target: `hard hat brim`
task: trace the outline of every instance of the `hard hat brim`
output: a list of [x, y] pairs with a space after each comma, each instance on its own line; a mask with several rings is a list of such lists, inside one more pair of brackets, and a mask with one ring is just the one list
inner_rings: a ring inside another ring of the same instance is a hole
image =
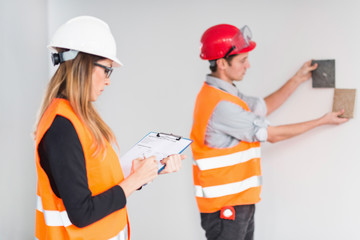
[[120, 59], [115, 58], [113, 59], [109, 59], [113, 61], [112, 67], [121, 67], [124, 65], [118, 60]]
[[[244, 48], [239, 51], [233, 51], [229, 56], [237, 54], [249, 52], [253, 50], [256, 46], [256, 42], [252, 41], [249, 41], [249, 46], [248, 46]], [[209, 60], [209, 61], [218, 59], [220, 58], [209, 58], [203, 57], [200, 53], [200, 58], [204, 60]]]

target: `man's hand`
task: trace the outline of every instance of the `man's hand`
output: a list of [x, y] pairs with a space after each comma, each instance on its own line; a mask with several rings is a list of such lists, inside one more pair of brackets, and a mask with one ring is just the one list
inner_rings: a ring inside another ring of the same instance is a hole
[[338, 116], [341, 116], [344, 112], [344, 110], [340, 110], [342, 111], [334, 112], [330, 112], [324, 115], [321, 119], [321, 120], [323, 123], [324, 124], [332, 124], [336, 125], [344, 123], [348, 121], [348, 119], [346, 118], [342, 118]]
[[302, 67], [298, 70], [294, 76], [290, 79], [279, 89], [270, 95], [265, 98], [264, 99], [266, 103], [267, 109], [267, 115], [268, 115], [274, 111], [284, 103], [288, 98], [297, 88], [300, 84], [310, 79], [312, 75], [312, 73], [311, 72], [317, 68], [318, 64], [311, 65], [312, 60], [308, 60], [310, 61], [305, 62]]
[[296, 73], [293, 77], [294, 80], [299, 83], [302, 83], [308, 80], [312, 77], [312, 73], [311, 72], [317, 68], [318, 64], [311, 65], [312, 60], [306, 61], [303, 65]]
[[329, 124], [332, 125], [338, 125], [344, 123], [349, 119], [338, 117], [345, 112], [343, 110], [336, 112], [330, 112], [317, 119], [312, 120], [304, 122], [286, 125], [276, 126], [268, 126], [268, 137], [267, 141], [273, 143], [287, 139], [304, 133], [316, 127]]

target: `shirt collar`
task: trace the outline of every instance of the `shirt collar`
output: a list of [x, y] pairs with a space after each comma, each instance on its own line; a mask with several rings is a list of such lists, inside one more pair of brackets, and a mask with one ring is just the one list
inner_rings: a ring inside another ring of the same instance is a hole
[[210, 75], [207, 75], [206, 78], [206, 83], [210, 85], [211, 86], [215, 87], [231, 94], [235, 96], [238, 96], [238, 92], [239, 92], [236, 86], [218, 78]]

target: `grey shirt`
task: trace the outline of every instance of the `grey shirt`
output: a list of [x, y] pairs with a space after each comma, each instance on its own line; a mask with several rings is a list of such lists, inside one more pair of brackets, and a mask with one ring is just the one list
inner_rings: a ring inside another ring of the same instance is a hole
[[216, 106], [208, 123], [207, 129], [205, 137], [205, 142], [208, 146], [218, 148], [226, 148], [234, 146], [241, 141], [253, 142], [258, 141], [263, 142], [267, 140], [267, 128], [269, 123], [265, 117], [267, 112], [266, 104], [263, 98], [246, 96], [239, 92], [236, 86], [213, 76], [207, 75], [206, 83], [213, 87], [217, 88], [238, 97], [246, 102], [251, 111], [250, 113], [234, 103], [223, 100]]

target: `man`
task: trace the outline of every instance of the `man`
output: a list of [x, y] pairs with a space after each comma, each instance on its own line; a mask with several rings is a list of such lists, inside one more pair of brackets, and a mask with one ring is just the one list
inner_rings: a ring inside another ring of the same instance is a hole
[[296, 136], [324, 124], [343, 124], [347, 119], [337, 117], [344, 111], [327, 113], [321, 118], [294, 124], [278, 126], [270, 126], [265, 117], [278, 108], [296, 89], [300, 84], [311, 78], [311, 72], [317, 68], [316, 64], [311, 67], [311, 61], [306, 62], [293, 77], [289, 80], [278, 90], [264, 99], [246, 96], [239, 92], [234, 82], [242, 80], [249, 66], [248, 55], [255, 47], [256, 43], [252, 41], [250, 29], [246, 26], [241, 29], [227, 24], [220, 24], [207, 29], [201, 39], [202, 46], [200, 57], [205, 60], [209, 60], [211, 71], [197, 97], [194, 112], [194, 118], [191, 137], [194, 141], [192, 145], [192, 150], [195, 161], [193, 172], [197, 203], [201, 214], [201, 224], [206, 233], [207, 240], [216, 239], [246, 240], [253, 239], [255, 204], [260, 201], [261, 181], [260, 156], [260, 142], [276, 142]]

